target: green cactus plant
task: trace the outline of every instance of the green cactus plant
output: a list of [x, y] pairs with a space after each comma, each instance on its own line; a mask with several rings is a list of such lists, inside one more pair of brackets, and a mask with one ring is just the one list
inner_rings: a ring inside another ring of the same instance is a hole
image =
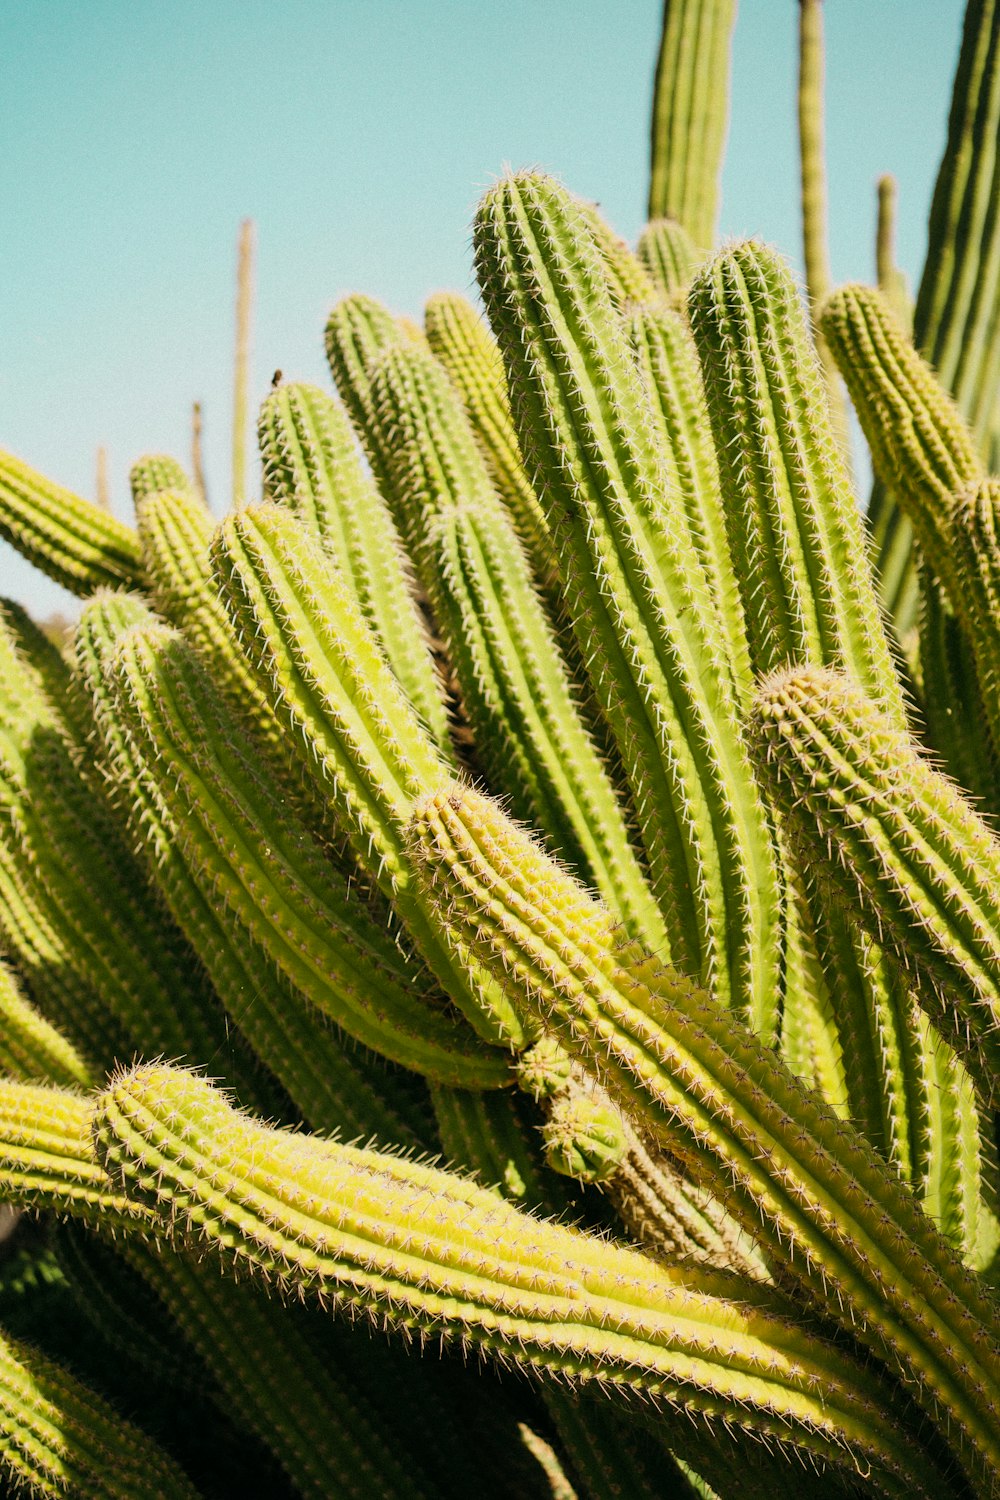
[[[486, 318], [454, 292], [430, 297], [423, 330], [361, 293], [340, 300], [325, 329], [338, 396], [277, 376], [258, 421], [265, 504], [235, 459], [236, 510], [217, 523], [177, 462], [150, 454], [131, 468], [136, 530], [0, 454], [0, 534], [87, 601], [65, 652], [11, 602], [0, 602], [0, 1201], [19, 1218], [0, 1265], [0, 1486], [32, 1494], [241, 1496], [564, 1500], [903, 1497], [991, 1500], [1000, 1492], [1000, 1174], [992, 1115], [1000, 1084], [1000, 605], [996, 439], [998, 3], [970, 0], [913, 339], [892, 241], [893, 191], [879, 185], [878, 283], [827, 293], [819, 0], [800, 4], [800, 140], [808, 306], [777, 253], [754, 241], [715, 246], [732, 0], [666, 0], [655, 90], [650, 222], [633, 252], [596, 208], [538, 172], [503, 174], [477, 210], [473, 249]], [[879, 479], [865, 536], [817, 350], [824, 334], [857, 409]], [[233, 436], [242, 455], [246, 369], [239, 375]], [[164, 1388], [192, 1417], [162, 1421]]]

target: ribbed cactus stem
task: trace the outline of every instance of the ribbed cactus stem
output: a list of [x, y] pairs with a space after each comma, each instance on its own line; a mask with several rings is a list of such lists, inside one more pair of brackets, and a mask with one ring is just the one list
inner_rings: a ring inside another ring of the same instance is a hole
[[803, 669], [771, 678], [759, 694], [757, 712], [760, 757], [777, 798], [787, 811], [808, 858], [844, 890], [866, 924], [909, 970], [917, 993], [967, 1064], [988, 1099], [996, 1097], [1000, 1069], [1000, 846], [992, 832], [949, 782], [920, 755], [915, 744], [843, 677], [817, 670]]
[[1000, 479], [985, 479], [963, 488], [954, 498], [951, 516], [950, 536], [956, 574], [961, 586], [956, 595], [955, 603], [974, 654], [982, 701], [992, 733], [994, 746], [1000, 746]]
[[309, 533], [282, 507], [261, 505], [228, 518], [216, 538], [213, 555], [223, 597], [250, 658], [281, 722], [289, 729], [321, 794], [329, 797], [340, 828], [350, 840], [360, 865], [377, 883], [418, 950], [450, 996], [485, 1040], [520, 1047], [532, 1038], [515, 1008], [469, 964], [465, 955], [449, 951], [432, 924], [414, 880], [405, 845], [405, 830], [415, 800], [449, 777], [446, 766], [395, 679], [376, 640], [352, 598]]
[[475, 238], [479, 280], [504, 357], [521, 444], [536, 470], [563, 564], [567, 597], [597, 698], [616, 739], [638, 813], [640, 829], [675, 960], [769, 1032], [774, 1023], [780, 933], [774, 921], [781, 908], [766, 817], [751, 776], [738, 729], [735, 696], [717, 615], [700, 585], [701, 571], [678, 497], [659, 485], [659, 455], [642, 385], [591, 237], [573, 199], [549, 178], [527, 174], [506, 178], [487, 194], [476, 217]]
[[386, 505], [362, 465], [350, 424], [342, 408], [316, 387], [291, 383], [279, 386], [262, 404], [258, 422], [258, 440], [263, 463], [265, 498], [287, 505], [319, 538], [384, 649], [397, 678], [443, 754], [450, 757], [448, 720], [440, 681], [434, 668], [425, 626], [412, 595], [409, 567]]
[[689, 295], [690, 320], [702, 365], [726, 505], [729, 540], [742, 594], [755, 670], [762, 674], [791, 659], [844, 666], [902, 722], [903, 703], [867, 563], [861, 521], [848, 476], [834, 442], [817, 361], [811, 349], [798, 293], [789, 270], [772, 250], [751, 240], [727, 248], [696, 276]]
[[951, 564], [949, 526], [950, 495], [982, 475], [982, 466], [973, 436], [952, 400], [912, 344], [878, 290], [855, 284], [837, 289], [822, 311], [822, 326], [846, 382], [872, 454], [876, 475], [910, 516], [925, 559], [954, 598], [961, 590]]
[[458, 787], [420, 805], [411, 833], [429, 889], [459, 938], [533, 1006], [570, 1052], [596, 1071], [611, 1094], [727, 1204], [773, 1260], [791, 1273], [834, 1317], [900, 1367], [926, 1409], [948, 1426], [987, 1493], [1000, 1468], [997, 1416], [1000, 1403], [1000, 1317], [894, 1173], [856, 1131], [806, 1090], [765, 1046], [701, 990], [636, 947], [617, 943], [610, 917], [487, 798]]
[[666, 297], [681, 292], [688, 284], [698, 264], [698, 252], [688, 233], [681, 224], [670, 218], [660, 218], [652, 221], [642, 230], [637, 245], [637, 254], [657, 289]]
[[[219, 824], [207, 790], [214, 774], [221, 801], [232, 817], [235, 784], [254, 790], [272, 783], [258, 758], [247, 758], [243, 749], [235, 749], [237, 775], [221, 770], [207, 746], [221, 741], [231, 748], [242, 742], [242, 728], [220, 705], [212, 683], [191, 663], [188, 668], [205, 688], [194, 715], [176, 729], [194, 790], [186, 798], [174, 788], [182, 781], [162, 744], [148, 767], [135, 736], [127, 732], [130, 714], [120, 712], [113, 682], [113, 656], [124, 635], [133, 627], [154, 625], [153, 617], [137, 599], [99, 595], [83, 613], [76, 635], [77, 668], [91, 695], [102, 748], [117, 801], [132, 822], [136, 846], [173, 917], [201, 959], [227, 1014], [314, 1128], [419, 1142], [425, 1132], [391, 1101], [390, 1070], [343, 1046], [340, 1032], [321, 1018], [322, 996], [338, 994], [338, 973], [328, 911], [322, 923], [324, 942], [319, 1003], [315, 1010], [301, 987], [267, 956], [268, 942], [247, 935], [274, 920], [274, 910], [236, 883], [237, 901], [220, 901], [219, 861], [234, 859], [235, 842]], [[272, 838], [293, 842], [296, 819], [271, 785], [273, 804], [281, 807]], [[250, 840], [267, 840], [267, 817], [255, 799], [248, 814]], [[320, 906], [328, 867], [312, 849], [313, 872], [320, 875], [311, 892], [313, 909]], [[198, 841], [198, 809], [207, 806], [212, 837]], [[244, 924], [236, 907], [241, 901], [249, 920]], [[300, 829], [301, 843], [311, 849], [309, 837]], [[220, 842], [227, 855], [211, 855]], [[385, 944], [395, 963], [398, 950]], [[269, 861], [271, 880], [278, 861]]]
[[203, 502], [207, 505], [208, 495], [204, 469], [203, 444], [203, 434], [204, 424], [202, 403], [195, 401], [192, 406], [191, 445], [191, 471], [195, 487]]
[[120, 1076], [101, 1098], [94, 1124], [96, 1150], [112, 1176], [156, 1210], [214, 1243], [235, 1266], [376, 1316], [484, 1346], [529, 1367], [559, 1368], [565, 1376], [648, 1390], [670, 1410], [681, 1400], [687, 1418], [723, 1417], [730, 1428], [752, 1423], [770, 1437], [834, 1462], [864, 1457], [875, 1466], [883, 1484], [931, 1494], [938, 1479], [913, 1441], [873, 1402], [861, 1366], [772, 1314], [763, 1290], [741, 1308], [717, 1295], [711, 1272], [656, 1266], [631, 1252], [522, 1214], [481, 1188], [420, 1164], [267, 1129], [233, 1110], [211, 1086], [188, 1074], [159, 1066]]
[[710, 252], [715, 238], [719, 181], [727, 125], [731, 35], [736, 11], [735, 0], [664, 0], [662, 35], [655, 76], [651, 136], [651, 166], [648, 219], [671, 217], [682, 225], [700, 251]]
[[630, 840], [627, 824], [609, 776], [579, 714], [565, 661], [539, 600], [517, 536], [493, 490], [459, 402], [446, 375], [429, 353], [413, 346], [396, 345], [372, 369], [372, 403], [391, 458], [393, 507], [446, 644], [484, 769], [494, 785], [511, 796], [515, 813], [534, 822], [622, 919], [627, 929], [656, 947], [667, 942], [663, 923]]
[[406, 336], [399, 323], [384, 306], [372, 298], [354, 293], [337, 303], [330, 315], [325, 329], [325, 345], [329, 366], [339, 394], [363, 445], [379, 490], [384, 494], [387, 487], [387, 475], [381, 454], [368, 433], [370, 385], [368, 368], [386, 347]]
[[7, 964], [0, 963], [0, 1069], [11, 1077], [29, 1082], [46, 1080], [65, 1087], [89, 1087], [96, 1082], [95, 1074], [72, 1042], [40, 1014], [25, 996], [15, 975]]
[[703, 570], [703, 586], [707, 596], [716, 606], [738, 698], [744, 703], [751, 687], [752, 675], [745, 618], [727, 535], [727, 523], [700, 366], [684, 317], [658, 302], [634, 307], [626, 322], [629, 339], [651, 398], [650, 407], [658, 433], [663, 483], [676, 491], [682, 502], [686, 525]]
[[62, 1500], [70, 1494], [80, 1500], [197, 1500], [197, 1491], [176, 1463], [153, 1440], [116, 1413], [103, 1398], [36, 1349], [0, 1334], [0, 1473], [14, 1492], [42, 1500]]
[[146, 780], [169, 820], [170, 831], [200, 891], [225, 915], [231, 944], [254, 940], [289, 982], [355, 1039], [398, 1062], [446, 1082], [476, 1086], [503, 1081], [502, 1060], [494, 1061], [462, 1024], [443, 1014], [439, 999], [418, 962], [395, 946], [385, 911], [376, 912], [324, 858], [321, 850], [288, 805], [280, 787], [241, 749], [239, 725], [215, 702], [215, 687], [179, 637], [156, 625], [133, 629], [121, 638], [110, 666], [119, 711]]
[[25, 1209], [54, 1211], [61, 1215], [71, 1214], [105, 1230], [154, 1233], [155, 1223], [150, 1212], [119, 1193], [94, 1157], [91, 1138], [92, 1106], [80, 1093], [40, 1084], [32, 1085], [0, 1080], [0, 1190], [4, 1201]]
[[86, 597], [102, 586], [140, 587], [145, 580], [136, 533], [104, 510], [56, 484], [13, 455], [0, 451], [0, 535], [47, 575], [77, 595]]
[[998, 274], [1000, 252], [1000, 9], [995, 0], [968, 0], [948, 124], [948, 134], [930, 210], [928, 253], [914, 312], [914, 337], [918, 349], [929, 360], [972, 428], [980, 452], [988, 459], [998, 423], [997, 385], [1000, 372], [1000, 332]]
[[503, 365], [497, 346], [481, 317], [466, 299], [454, 293], [439, 293], [429, 298], [424, 312], [427, 342], [458, 391], [495, 488], [507, 507], [515, 529], [528, 554], [537, 581], [547, 595], [556, 592], [558, 563], [546, 516], [526, 472], [509, 408]]
[[108, 458], [107, 449], [103, 444], [98, 446], [96, 460], [95, 495], [95, 501], [99, 508], [107, 511], [111, 511], [111, 502], [108, 472]]

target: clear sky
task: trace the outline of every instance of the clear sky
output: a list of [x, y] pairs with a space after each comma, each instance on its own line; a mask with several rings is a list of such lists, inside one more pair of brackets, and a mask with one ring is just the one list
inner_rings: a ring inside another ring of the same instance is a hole
[[[504, 165], [543, 167], [600, 204], [618, 230], [633, 240], [643, 221], [647, 189], [649, 112], [662, 0], [159, 0], [8, 0], [0, 9], [4, 69], [0, 199], [5, 205], [0, 293], [0, 444], [79, 493], [94, 498], [96, 446], [108, 448], [113, 508], [129, 519], [127, 468], [143, 452], [166, 451], [188, 461], [191, 402], [203, 401], [209, 498], [223, 509], [228, 488], [236, 235], [243, 216], [256, 220], [259, 250], [252, 397], [263, 398], [275, 367], [289, 377], [328, 382], [321, 346], [326, 314], [339, 295], [361, 289], [416, 317], [435, 288], [471, 289], [470, 222], [478, 194]], [[898, 259], [915, 285], [923, 259], [927, 211], [943, 143], [963, 0], [827, 0], [827, 112], [833, 278], [873, 277], [875, 178], [891, 170], [900, 186]], [[720, 226], [724, 235], [762, 234], [800, 264], [795, 133], [796, 0], [742, 0], [734, 40], [732, 111]], [[74, 601], [0, 544], [0, 589], [39, 613], [75, 611]]]

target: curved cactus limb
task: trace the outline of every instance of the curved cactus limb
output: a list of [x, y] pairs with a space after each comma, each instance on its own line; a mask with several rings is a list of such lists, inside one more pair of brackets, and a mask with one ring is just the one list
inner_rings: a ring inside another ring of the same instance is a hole
[[134, 532], [107, 512], [47, 479], [43, 475], [9, 453], [0, 452], [0, 534], [41, 570], [74, 593], [85, 597], [101, 586], [142, 587], [144, 576], [138, 541]]
[[[101, 1098], [94, 1121], [95, 1149], [115, 1178], [160, 1212], [189, 1225], [241, 1266], [326, 1299], [492, 1347], [522, 1363], [649, 1389], [667, 1408], [682, 1395], [688, 1417], [723, 1415], [731, 1430], [743, 1426], [751, 1406], [773, 1442], [791, 1443], [835, 1464], [852, 1444], [875, 1468], [883, 1485], [937, 1483], [912, 1440], [871, 1404], [860, 1365], [769, 1313], [769, 1294], [743, 1287], [741, 1309], [712, 1293], [711, 1274], [656, 1266], [629, 1252], [518, 1213], [490, 1193], [428, 1167], [266, 1129], [232, 1110], [211, 1086], [181, 1071], [147, 1067], [119, 1077]], [[819, 1403], [810, 1390], [815, 1380], [823, 1391]]]

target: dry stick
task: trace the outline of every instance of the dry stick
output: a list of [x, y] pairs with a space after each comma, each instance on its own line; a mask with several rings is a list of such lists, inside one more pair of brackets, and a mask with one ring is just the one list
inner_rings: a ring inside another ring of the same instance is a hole
[[96, 466], [96, 504], [103, 509], [110, 511], [111, 507], [109, 482], [108, 477], [107, 450], [104, 445], [99, 445], [97, 449]]
[[826, 380], [834, 429], [841, 450], [845, 455], [849, 452], [846, 408], [837, 368], [816, 323], [818, 310], [829, 293], [831, 285], [828, 245], [824, 125], [824, 53], [822, 0], [799, 0], [799, 35], [798, 114], [803, 242], [807, 294], [814, 337]]
[[192, 473], [196, 489], [207, 506], [208, 501], [203, 462], [203, 416], [201, 402], [195, 401], [192, 408], [191, 456]]
[[238, 508], [247, 503], [246, 486], [246, 458], [248, 419], [248, 378], [253, 282], [254, 224], [252, 220], [246, 219], [241, 222], [238, 249], [233, 421], [232, 478], [233, 507]]

